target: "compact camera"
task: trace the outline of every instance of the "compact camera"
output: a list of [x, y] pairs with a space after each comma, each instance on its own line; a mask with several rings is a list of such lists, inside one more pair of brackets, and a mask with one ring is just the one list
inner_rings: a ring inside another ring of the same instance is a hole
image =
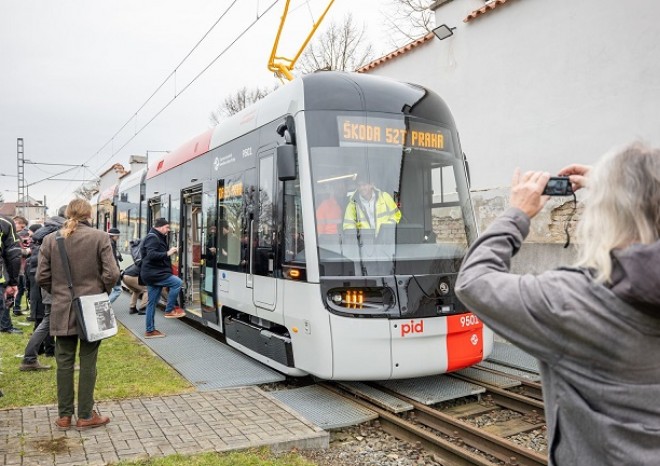
[[544, 195], [555, 196], [567, 196], [573, 194], [572, 186], [569, 177], [550, 177], [550, 178], [543, 192]]

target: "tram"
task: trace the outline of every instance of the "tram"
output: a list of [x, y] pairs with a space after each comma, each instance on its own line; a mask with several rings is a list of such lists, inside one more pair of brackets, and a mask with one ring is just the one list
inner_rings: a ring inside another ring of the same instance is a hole
[[[455, 297], [454, 287], [459, 267], [469, 245], [478, 234], [469, 193], [466, 164], [451, 111], [436, 93], [419, 86], [356, 73], [320, 72], [298, 78], [153, 163], [146, 170], [121, 181], [115, 195], [116, 223], [121, 232], [120, 245], [125, 249], [129, 240], [145, 234], [156, 218], [166, 217], [171, 223], [170, 242], [180, 248], [173, 269], [185, 281], [180, 301], [188, 317], [224, 334], [228, 344], [283, 373], [294, 376], [312, 375], [327, 380], [382, 380], [418, 377], [458, 370], [482, 361], [492, 352], [493, 333]], [[319, 208], [329, 197], [334, 197], [336, 220], [319, 219]], [[375, 195], [368, 201], [357, 188], [359, 183], [370, 185]]]

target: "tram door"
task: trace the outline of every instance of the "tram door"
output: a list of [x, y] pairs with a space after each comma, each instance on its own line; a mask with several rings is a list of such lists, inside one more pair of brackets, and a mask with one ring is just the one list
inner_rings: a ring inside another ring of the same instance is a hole
[[274, 310], [276, 303], [276, 280], [274, 276], [275, 242], [276, 233], [274, 219], [275, 184], [274, 179], [274, 149], [260, 154], [259, 159], [259, 189], [255, 215], [253, 220], [251, 233], [256, 240], [251, 242], [252, 252], [252, 260], [251, 269], [253, 280], [253, 303], [258, 307], [269, 310]]
[[184, 304], [187, 311], [214, 324], [218, 324], [218, 315], [215, 304], [215, 264], [217, 236], [216, 231], [216, 223], [215, 182], [208, 182], [203, 186], [197, 186], [181, 191], [183, 224], [181, 230], [181, 271], [183, 282], [183, 294]]
[[200, 264], [199, 286], [200, 304], [202, 315], [204, 319], [215, 324], [219, 324], [219, 315], [216, 303], [216, 281], [217, 259], [218, 236], [217, 229], [217, 180], [210, 180], [203, 183], [201, 195], [200, 226], [202, 254]]

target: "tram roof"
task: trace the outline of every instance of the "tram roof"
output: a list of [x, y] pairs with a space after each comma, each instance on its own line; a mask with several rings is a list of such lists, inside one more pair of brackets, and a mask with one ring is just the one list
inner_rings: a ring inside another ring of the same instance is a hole
[[123, 191], [139, 185], [142, 181], [143, 177], [147, 170], [147, 168], [145, 167], [133, 173], [128, 174], [128, 175], [121, 179], [120, 184], [120, 190]]
[[202, 133], [150, 165], [147, 174], [147, 180], [154, 177], [201, 155], [236, 138], [286, 115], [294, 115], [303, 110], [330, 110], [363, 111], [367, 108], [373, 112], [400, 113], [404, 107], [415, 108], [414, 113], [421, 117], [443, 121], [450, 127], [454, 127], [454, 121], [448, 108], [442, 99], [435, 93], [417, 85], [395, 81], [388, 78], [356, 73], [336, 72], [318, 72], [303, 76], [283, 86], [252, 105], [221, 122], [217, 126]]

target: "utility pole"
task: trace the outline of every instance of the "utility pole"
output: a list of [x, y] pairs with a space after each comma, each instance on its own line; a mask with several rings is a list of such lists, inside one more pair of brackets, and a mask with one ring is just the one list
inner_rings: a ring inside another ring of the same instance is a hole
[[[25, 209], [26, 197], [25, 187], [24, 168], [24, 143], [23, 138], [17, 138], [17, 158], [18, 192], [18, 198], [17, 200], [19, 204], [23, 199], [23, 205], [24, 209]], [[23, 210], [20, 212], [25, 216], [25, 210]]]

